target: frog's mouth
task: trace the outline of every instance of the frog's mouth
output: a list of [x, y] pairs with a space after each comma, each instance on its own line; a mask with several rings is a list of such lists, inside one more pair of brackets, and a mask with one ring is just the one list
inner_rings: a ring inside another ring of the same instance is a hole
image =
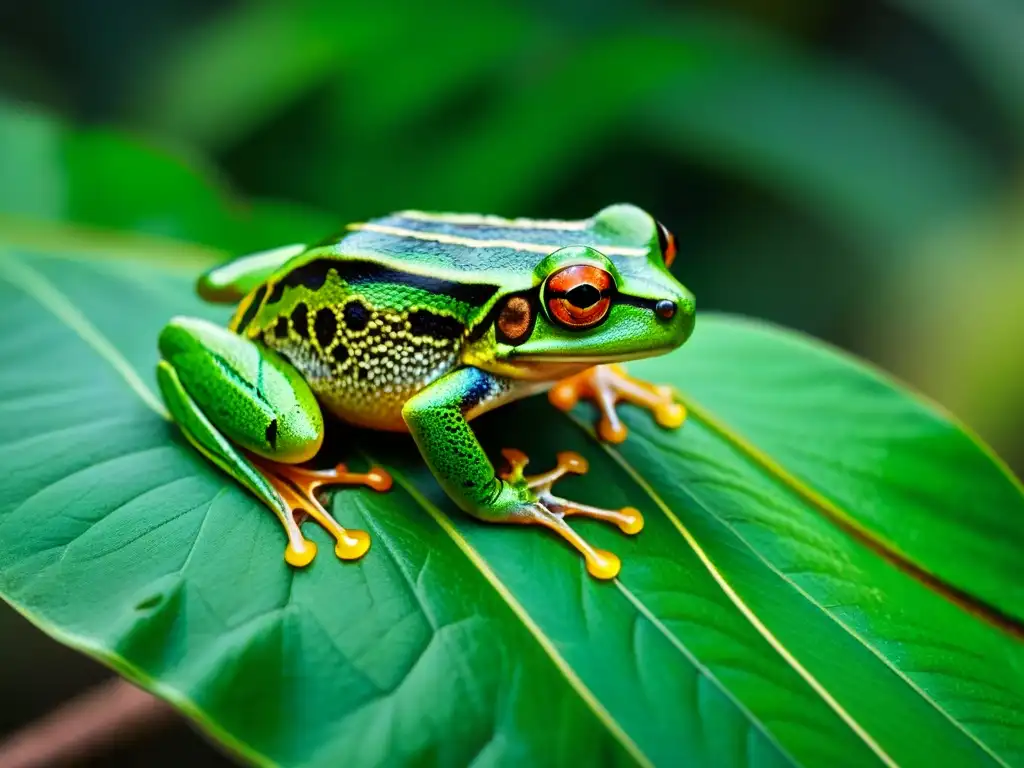
[[662, 349], [651, 349], [615, 355], [604, 354], [598, 355], [533, 354], [517, 354], [513, 351], [509, 357], [519, 362], [582, 365], [592, 365], [609, 364], [641, 359], [663, 355], [666, 351]]

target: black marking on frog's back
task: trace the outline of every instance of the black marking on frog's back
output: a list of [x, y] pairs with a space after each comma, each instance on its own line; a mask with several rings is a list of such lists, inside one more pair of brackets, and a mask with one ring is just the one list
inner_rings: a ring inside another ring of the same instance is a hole
[[330, 266], [319, 259], [296, 267], [283, 276], [277, 286], [286, 287], [304, 286], [313, 291], [317, 291], [325, 284]]
[[248, 326], [256, 316], [262, 304], [267, 291], [266, 285], [261, 285], [256, 289], [239, 322], [237, 328], [237, 333], [243, 333]]
[[350, 356], [350, 352], [345, 343], [338, 343], [329, 354], [332, 363], [337, 367], [342, 365], [347, 361]]
[[323, 257], [300, 265], [278, 278], [267, 300], [268, 305], [280, 301], [286, 288], [304, 286], [312, 291], [318, 291], [326, 282], [332, 269], [342, 281], [354, 286], [367, 282], [399, 284], [421, 289], [436, 295], [447, 295], [460, 302], [473, 306], [482, 306], [498, 291], [497, 286], [466, 283], [466, 284], [393, 270], [370, 261]]
[[313, 325], [315, 337], [321, 349], [326, 350], [334, 340], [338, 331], [338, 319], [332, 307], [322, 307], [316, 311]]
[[291, 313], [290, 317], [293, 329], [298, 336], [303, 339], [309, 339], [309, 321], [308, 316], [309, 314], [307, 305], [303, 303], [299, 303], [294, 308]]
[[436, 314], [427, 310], [416, 310], [408, 314], [409, 331], [416, 336], [427, 336], [438, 339], [459, 339], [465, 331], [465, 325], [455, 318], [447, 315]]
[[358, 299], [352, 299], [344, 305], [343, 312], [343, 317], [345, 325], [350, 331], [360, 332], [365, 330], [370, 318], [370, 310]]

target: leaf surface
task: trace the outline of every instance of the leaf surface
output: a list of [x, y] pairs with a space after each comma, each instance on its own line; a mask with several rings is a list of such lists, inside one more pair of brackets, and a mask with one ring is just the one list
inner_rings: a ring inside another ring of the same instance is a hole
[[[217, 737], [254, 762], [300, 764], [407, 762], [694, 764], [721, 765], [1012, 764], [1021, 760], [1021, 644], [1014, 632], [1012, 563], [1005, 559], [1022, 524], [1020, 487], [962, 429], [872, 372], [794, 334], [725, 317], [703, 317], [694, 342], [672, 356], [634, 365], [635, 372], [677, 385], [694, 412], [684, 430], [664, 433], [627, 408], [631, 439], [614, 450], [593, 441], [585, 409], [567, 419], [536, 398], [478, 420], [486, 447], [519, 446], [542, 471], [558, 450], [579, 450], [591, 463], [590, 475], [565, 481], [559, 492], [585, 502], [641, 507], [646, 529], [630, 540], [585, 521], [577, 527], [587, 537], [624, 558], [623, 574], [612, 584], [590, 580], [575, 553], [537, 530], [482, 525], [455, 511], [422, 465], [408, 438], [331, 429], [329, 450], [356, 463], [379, 462], [395, 473], [397, 487], [387, 494], [348, 489], [332, 496], [342, 524], [368, 529], [375, 543], [363, 561], [343, 564], [325, 555], [299, 573], [283, 564], [283, 537], [270, 513], [194, 453], [164, 418], [152, 388], [156, 333], [169, 316], [184, 313], [224, 319], [191, 296], [191, 269], [120, 258], [99, 259], [66, 249], [44, 255], [9, 245], [0, 254], [0, 291], [6, 304], [0, 336], [0, 460], [10, 478], [0, 490], [0, 595], [44, 629], [173, 701]], [[970, 541], [974, 567], [944, 562], [950, 545]], [[851, 533], [816, 493], [882, 542]], [[999, 500], [1004, 528], [991, 532], [984, 500]], [[332, 550], [320, 530], [308, 529], [325, 554]], [[934, 575], [928, 583], [901, 558]], [[957, 604], [936, 583], [964, 596]]]

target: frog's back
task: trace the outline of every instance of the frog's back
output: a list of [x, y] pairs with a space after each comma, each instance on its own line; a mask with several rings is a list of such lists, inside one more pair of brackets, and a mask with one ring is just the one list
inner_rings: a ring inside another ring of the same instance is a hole
[[535, 267], [544, 256], [564, 246], [589, 241], [610, 252], [638, 250], [622, 243], [620, 235], [595, 230], [592, 221], [543, 221], [456, 214], [435, 214], [407, 211], [364, 223], [349, 225], [345, 236], [321, 243], [295, 255], [242, 300], [231, 323], [232, 329], [279, 352], [300, 371], [326, 408], [349, 422], [380, 429], [404, 429], [400, 410], [410, 396], [459, 365], [463, 346], [481, 329], [485, 317], [501, 294], [530, 287]]

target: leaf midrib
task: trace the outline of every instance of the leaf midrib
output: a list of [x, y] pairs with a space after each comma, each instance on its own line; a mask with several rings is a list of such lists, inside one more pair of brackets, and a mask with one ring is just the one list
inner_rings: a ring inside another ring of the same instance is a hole
[[83, 340], [102, 358], [111, 365], [145, 404], [165, 420], [171, 417], [155, 394], [144, 382], [137, 372], [109, 340], [81, 313], [70, 299], [48, 280], [32, 268], [17, 259], [0, 259], [0, 275], [39, 303]]

